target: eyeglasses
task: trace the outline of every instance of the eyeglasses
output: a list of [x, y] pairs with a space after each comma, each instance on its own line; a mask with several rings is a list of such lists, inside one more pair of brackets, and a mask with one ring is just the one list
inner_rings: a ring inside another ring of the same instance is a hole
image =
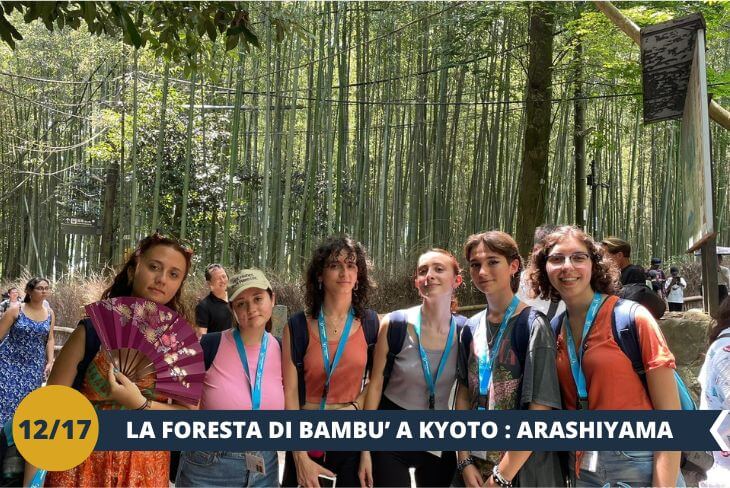
[[560, 266], [565, 264], [567, 259], [571, 262], [573, 266], [583, 266], [588, 264], [591, 260], [590, 254], [583, 252], [577, 252], [570, 255], [556, 254], [552, 254], [547, 256], [547, 260], [548, 264], [555, 266]]
[[50, 289], [52, 288], [45, 286], [39, 286], [34, 288], [34, 291], [44, 292], [52, 290]]

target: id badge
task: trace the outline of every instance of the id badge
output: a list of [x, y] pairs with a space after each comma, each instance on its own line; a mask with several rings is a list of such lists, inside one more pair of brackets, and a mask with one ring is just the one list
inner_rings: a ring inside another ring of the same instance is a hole
[[470, 455], [478, 459], [486, 461], [487, 459], [487, 451], [470, 451]]
[[442, 456], [443, 451], [427, 451], [428, 453], [433, 455], [439, 458], [443, 457]]
[[588, 410], [588, 399], [586, 398], [578, 398], [577, 405], [577, 409], [580, 410]]
[[263, 457], [252, 453], [246, 453], [245, 456], [246, 466], [249, 471], [257, 473], [263, 476], [267, 475], [266, 474], [266, 469]]
[[597, 468], [598, 460], [598, 451], [584, 451], [583, 457], [581, 461], [581, 470], [585, 470], [591, 472], [596, 472]]

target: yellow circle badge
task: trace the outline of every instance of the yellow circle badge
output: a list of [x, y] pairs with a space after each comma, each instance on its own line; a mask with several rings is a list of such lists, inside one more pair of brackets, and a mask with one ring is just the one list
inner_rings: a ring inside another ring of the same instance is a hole
[[97, 414], [89, 400], [76, 390], [65, 386], [54, 385], [40, 388], [32, 392], [21, 401], [13, 417], [12, 432], [17, 449], [26, 461], [39, 468], [51, 471], [61, 471], [75, 467], [85, 460], [93, 450], [98, 438], [99, 426]]

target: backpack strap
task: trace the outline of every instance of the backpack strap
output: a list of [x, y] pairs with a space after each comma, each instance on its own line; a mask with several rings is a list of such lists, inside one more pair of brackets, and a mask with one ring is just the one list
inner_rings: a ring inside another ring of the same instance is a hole
[[553, 317], [550, 321], [550, 325], [553, 331], [554, 336], [557, 341], [560, 334], [561, 329], [567, 312], [565, 311], [560, 314]]
[[479, 322], [477, 318], [480, 314], [478, 314], [467, 320], [460, 330], [458, 337], [459, 343], [457, 364], [456, 367], [456, 375], [461, 387], [464, 386], [464, 387], [468, 386], [468, 363], [472, 347], [473, 338], [472, 327]]
[[297, 370], [298, 376], [298, 380], [299, 398], [300, 406], [304, 404], [306, 400], [306, 387], [304, 379], [304, 355], [308, 347], [309, 337], [307, 322], [304, 312], [300, 312], [290, 317], [287, 324], [289, 328], [291, 341], [291, 354], [292, 360]]
[[367, 345], [367, 361], [366, 365], [365, 376], [369, 376], [372, 369], [375, 347], [377, 342], [380, 322], [377, 314], [378, 313], [371, 309], [366, 309], [364, 318], [361, 321]]
[[77, 390], [81, 391], [85, 377], [86, 371], [92, 361], [101, 348], [101, 341], [93, 326], [91, 319], [88, 317], [84, 317], [76, 327], [84, 327], [85, 333], [84, 356], [77, 366], [77, 371], [71, 387]]
[[200, 340], [200, 344], [203, 351], [205, 370], [209, 370], [217, 354], [220, 344], [222, 336], [222, 332], [215, 332], [211, 333], [207, 333], [202, 336]]
[[612, 331], [614, 339], [622, 351], [630, 360], [632, 367], [639, 377], [648, 392], [648, 388], [645, 370], [641, 353], [640, 344], [635, 322], [635, 314], [639, 304], [630, 300], [619, 299], [615, 304], [612, 315]]
[[548, 321], [551, 321], [554, 316], [556, 315], [560, 302], [551, 300], [548, 309], [547, 313], [545, 314]]
[[529, 342], [537, 312], [537, 310], [531, 307], [526, 307], [518, 316], [512, 331], [512, 344], [522, 369], [524, 370], [524, 364], [529, 346]]
[[387, 386], [394, 365], [395, 359], [402, 349], [407, 332], [407, 327], [408, 323], [406, 314], [404, 310], [398, 310], [389, 314], [389, 323], [387, 335], [388, 347], [386, 362], [383, 373], [383, 386], [382, 391], [384, 392]]

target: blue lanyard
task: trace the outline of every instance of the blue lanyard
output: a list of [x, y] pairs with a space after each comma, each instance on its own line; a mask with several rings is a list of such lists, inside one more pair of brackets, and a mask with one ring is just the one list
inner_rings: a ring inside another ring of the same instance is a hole
[[414, 324], [414, 328], [418, 341], [418, 345], [422, 366], [424, 377], [428, 388], [429, 396], [429, 409], [435, 409], [435, 385], [444, 369], [451, 350], [452, 343], [456, 327], [456, 323], [453, 315], [451, 318], [448, 336], [439, 364], [435, 377], [432, 376], [429, 362], [427, 354], [421, 344], [421, 332], [422, 308], [420, 308]]
[[[499, 352], [504, 333], [511, 318], [520, 302], [519, 298], [515, 295], [512, 299], [502, 318], [495, 341], [492, 347], [494, 354], [490, 353], [486, 332], [487, 328], [487, 320], [488, 310], [485, 311], [479, 326], [483, 327], [484, 333], [483, 347], [478, 355], [479, 393], [481, 398], [486, 399], [487, 397], [491, 380], [494, 361]], [[478, 410], [485, 410], [487, 406], [480, 404]]]
[[326, 326], [324, 316], [321, 309], [318, 318], [318, 322], [325, 374], [325, 381], [320, 406], [321, 410], [325, 409], [326, 401], [328, 395], [330, 380], [348, 341], [351, 327], [354, 320], [354, 311], [350, 308], [344, 328], [332, 363], [330, 364]]
[[241, 360], [248, 383], [251, 396], [252, 410], [259, 410], [261, 402], [261, 385], [263, 376], [266, 353], [268, 344], [269, 335], [265, 330], [261, 342], [256, 371], [256, 376], [253, 382], [251, 380], [247, 357], [241, 337], [238, 328], [234, 328], [233, 334], [239, 356]]
[[579, 357], [576, 357], [575, 344], [569, 322], [569, 318], [566, 318], [566, 336], [568, 353], [573, 377], [578, 391], [578, 400], [586, 400], [588, 397], [585, 377], [582, 368], [582, 361], [584, 350], [584, 344], [587, 336], [592, 326], [602, 301], [602, 296], [599, 292], [595, 292], [594, 297], [587, 313], [580, 343]]

